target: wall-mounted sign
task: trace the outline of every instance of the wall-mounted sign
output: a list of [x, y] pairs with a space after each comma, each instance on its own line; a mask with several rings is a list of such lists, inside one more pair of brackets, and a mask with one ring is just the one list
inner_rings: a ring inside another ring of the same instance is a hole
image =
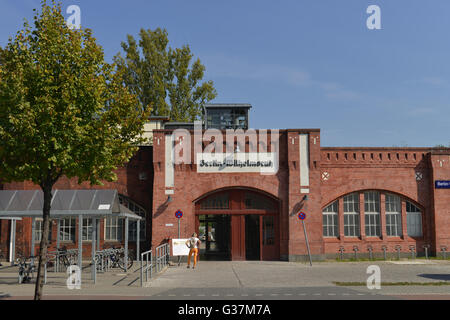
[[439, 181], [435, 181], [435, 188], [438, 189], [450, 189], [450, 180], [445, 180], [447, 181], [441, 180], [437, 180]]
[[278, 171], [278, 160], [277, 153], [238, 153], [227, 154], [225, 153], [197, 153], [197, 172], [202, 173], [238, 173], [255, 172], [260, 173], [273, 174]]

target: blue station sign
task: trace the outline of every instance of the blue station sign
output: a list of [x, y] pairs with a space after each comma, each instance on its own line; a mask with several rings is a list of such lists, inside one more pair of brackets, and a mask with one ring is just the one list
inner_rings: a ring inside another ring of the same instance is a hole
[[450, 189], [450, 180], [439, 180], [435, 181], [435, 188], [438, 189]]

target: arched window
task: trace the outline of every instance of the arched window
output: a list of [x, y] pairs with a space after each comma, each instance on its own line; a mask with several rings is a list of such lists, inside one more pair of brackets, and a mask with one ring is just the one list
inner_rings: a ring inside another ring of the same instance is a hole
[[323, 211], [323, 236], [326, 237], [336, 237], [339, 235], [338, 226], [338, 201], [336, 201], [326, 207]]
[[[422, 213], [420, 208], [407, 199], [395, 194], [376, 190], [366, 190], [345, 195], [333, 202], [323, 209], [323, 237], [335, 237], [339, 236], [340, 232], [344, 232], [344, 237], [361, 237], [361, 225], [364, 225], [365, 237], [379, 237], [383, 234], [389, 237], [398, 237], [403, 236], [403, 231], [402, 224], [406, 223], [407, 235], [413, 237], [423, 237]], [[364, 224], [360, 219], [360, 206], [364, 206], [363, 217]], [[339, 217], [343, 213], [343, 226], [339, 226]], [[341, 201], [343, 208], [342, 212], [338, 209]], [[385, 222], [382, 226], [381, 224], [382, 216]], [[381, 205], [382, 198], [384, 203]], [[341, 227], [343, 230], [339, 231]]]
[[421, 237], [423, 233], [422, 232], [422, 214], [419, 208], [410, 202], [406, 200], [406, 204], [407, 226], [407, 232], [409, 236], [414, 237]]

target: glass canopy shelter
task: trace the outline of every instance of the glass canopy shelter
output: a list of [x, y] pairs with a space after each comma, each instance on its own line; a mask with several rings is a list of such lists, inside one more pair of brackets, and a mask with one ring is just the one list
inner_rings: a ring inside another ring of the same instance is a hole
[[[53, 190], [51, 204], [50, 219], [54, 219], [58, 220], [67, 217], [76, 217], [79, 219], [78, 228], [78, 239], [82, 239], [82, 233], [83, 219], [92, 219], [92, 265], [94, 266], [96, 247], [97, 220], [102, 218], [117, 217], [125, 219], [125, 267], [127, 266], [128, 254], [128, 234], [129, 220], [137, 221], [143, 218], [134, 213], [124, 206], [120, 204], [117, 190]], [[15, 222], [25, 217], [30, 217], [32, 218], [31, 255], [33, 255], [34, 249], [34, 236], [35, 218], [41, 218], [43, 214], [43, 192], [40, 190], [0, 190], [0, 219], [6, 219], [11, 220], [11, 253], [10, 260], [14, 264], [15, 240]], [[81, 270], [82, 258], [82, 245], [83, 241], [78, 241], [78, 264]], [[137, 257], [139, 257], [139, 246], [140, 242], [139, 235], [139, 227], [140, 223], [136, 223], [137, 227], [137, 234], [136, 245]], [[57, 247], [59, 247], [59, 231], [57, 234]]]

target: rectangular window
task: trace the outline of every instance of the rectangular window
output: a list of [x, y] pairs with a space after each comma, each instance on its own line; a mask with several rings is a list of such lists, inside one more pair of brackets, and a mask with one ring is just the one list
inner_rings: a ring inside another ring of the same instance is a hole
[[389, 236], [402, 236], [401, 211], [401, 202], [400, 197], [390, 194], [385, 195], [386, 219], [386, 234]]
[[355, 193], [345, 196], [344, 197], [344, 235], [348, 237], [359, 237], [360, 235], [359, 207], [359, 193]]
[[106, 218], [105, 221], [105, 240], [108, 241], [120, 241], [122, 240], [123, 228], [123, 219], [119, 219], [118, 217], [112, 217], [110, 218]]
[[365, 216], [365, 228], [366, 236], [371, 237], [377, 237], [381, 236], [380, 210], [380, 196], [378, 192], [374, 191], [364, 192]]
[[[34, 240], [37, 241], [41, 241], [43, 232], [43, 219], [36, 219], [35, 221]], [[49, 230], [49, 234], [48, 241], [51, 241], [52, 235], [52, 223], [50, 220]]]
[[92, 240], [92, 219], [90, 218], [88, 219], [84, 218], [83, 221], [82, 236], [82, 240], [85, 241]]
[[323, 236], [326, 237], [336, 237], [339, 235], [338, 230], [338, 201], [335, 201], [335, 202], [326, 207], [323, 211]]
[[65, 218], [60, 220], [60, 240], [63, 241], [75, 241], [76, 218]]
[[407, 225], [407, 232], [409, 236], [414, 237], [420, 237], [423, 235], [422, 232], [422, 214], [419, 208], [409, 202], [406, 202]]

